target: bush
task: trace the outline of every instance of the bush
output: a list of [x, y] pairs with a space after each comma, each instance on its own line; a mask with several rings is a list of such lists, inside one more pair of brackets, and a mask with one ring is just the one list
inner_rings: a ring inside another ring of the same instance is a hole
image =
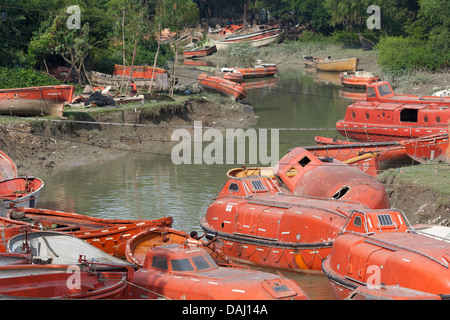
[[52, 77], [38, 71], [30, 69], [12, 68], [0, 67], [0, 88], [4, 89], [11, 88], [18, 88], [40, 86], [51, 85], [55, 85], [62, 84], [62, 82]]
[[247, 67], [252, 65], [256, 62], [256, 58], [259, 52], [258, 48], [254, 47], [250, 43], [246, 42], [241, 42], [231, 45], [228, 49], [229, 63], [239, 67]]
[[383, 37], [375, 48], [379, 50], [378, 57], [378, 63], [384, 71], [392, 71], [425, 70], [434, 71], [443, 68], [448, 67], [450, 54], [449, 54], [448, 50], [440, 50], [431, 44], [429, 40], [422, 40], [405, 37]]

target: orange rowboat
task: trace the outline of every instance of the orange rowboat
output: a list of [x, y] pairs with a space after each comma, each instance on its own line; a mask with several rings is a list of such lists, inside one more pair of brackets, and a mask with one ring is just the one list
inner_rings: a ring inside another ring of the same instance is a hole
[[71, 103], [75, 87], [68, 85], [56, 85], [54, 86], [45, 86], [24, 88], [8, 89], [0, 89], [0, 114], [13, 115], [38, 116], [50, 116], [63, 117], [64, 103]]
[[227, 80], [220, 77], [214, 76], [209, 75], [205, 73], [201, 73], [197, 78], [198, 83], [203, 87], [223, 94], [231, 97], [236, 100], [237, 99], [243, 99], [247, 96], [247, 91], [244, 86], [240, 84], [233, 81]]
[[393, 210], [361, 211], [356, 209], [349, 218], [339, 237], [335, 240], [331, 253], [323, 262], [322, 269], [329, 279], [334, 294], [337, 299], [345, 299], [356, 289], [362, 285], [371, 288], [383, 285], [390, 286], [394, 285], [448, 298], [450, 294], [450, 255], [450, 243], [415, 233], [401, 212]]
[[215, 45], [214, 45], [212, 46], [211, 46], [203, 48], [196, 48], [191, 50], [183, 51], [183, 55], [185, 58], [204, 57], [212, 54], [218, 51]]
[[7, 155], [4, 152], [0, 151], [0, 181], [3, 180], [18, 178], [18, 173], [17, 168], [13, 160]]
[[44, 182], [40, 179], [35, 177], [28, 177], [24, 178], [18, 178], [0, 181], [0, 199], [2, 200], [0, 203], [0, 216], [6, 217], [7, 211], [11, 208], [15, 206], [28, 207], [32, 208], [35, 207], [39, 199], [42, 190], [44, 186]]
[[256, 65], [252, 67], [242, 68], [236, 68], [237, 71], [242, 74], [244, 78], [266, 77], [275, 75], [277, 72], [277, 66], [274, 64], [259, 64], [261, 65]]
[[130, 281], [129, 294], [130, 299], [154, 299], [158, 298], [192, 300], [304, 300], [308, 299], [303, 290], [292, 280], [270, 273], [234, 267], [220, 267], [214, 262], [206, 251], [199, 247], [181, 246], [176, 244], [152, 247], [147, 252], [141, 269], [135, 271]]
[[44, 209], [18, 208], [14, 208], [8, 212], [8, 218], [19, 223], [27, 222], [32, 225], [33, 230], [51, 230], [67, 234], [82, 239], [105, 252], [117, 257], [125, 258], [125, 254], [126, 242], [133, 236], [149, 228], [169, 226], [174, 222], [172, 217], [168, 217], [152, 220], [134, 220], [112, 219], [104, 219], [82, 215], [71, 212], [66, 212]]
[[[163, 69], [159, 68], [155, 68], [155, 72], [154, 72], [153, 71], [153, 67], [147, 66], [133, 66], [133, 73], [132, 77], [135, 78], [155, 78], [155, 77], [154, 73], [156, 74], [162, 74], [167, 73], [167, 71]], [[115, 64], [113, 75], [120, 76], [130, 76], [131, 70], [131, 66], [126, 66]]]
[[9, 219], [4, 217], [0, 217], [0, 235], [1, 233], [0, 242], [0, 253], [7, 253], [6, 244], [10, 238], [20, 233], [30, 232], [31, 228], [30, 224]]

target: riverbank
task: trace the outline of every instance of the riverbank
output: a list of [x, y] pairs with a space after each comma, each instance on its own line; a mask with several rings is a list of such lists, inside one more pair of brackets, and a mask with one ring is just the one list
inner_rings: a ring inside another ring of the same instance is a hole
[[170, 142], [173, 130], [179, 127], [192, 127], [194, 121], [202, 121], [203, 127], [213, 126], [218, 127], [237, 127], [246, 128], [254, 126], [257, 122], [257, 116], [246, 106], [223, 97], [205, 93], [200, 96], [190, 97], [177, 96], [175, 101], [154, 103], [116, 108], [66, 109], [65, 114], [66, 120], [43, 118], [0, 117], [0, 149], [8, 155], [16, 163], [20, 175], [33, 175], [37, 176], [42, 173], [54, 172], [70, 167], [122, 157], [131, 152], [171, 154], [165, 145]]

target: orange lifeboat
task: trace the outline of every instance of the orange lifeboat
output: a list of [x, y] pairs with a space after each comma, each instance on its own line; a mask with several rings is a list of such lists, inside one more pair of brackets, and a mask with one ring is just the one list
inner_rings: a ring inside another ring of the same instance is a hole
[[269, 273], [234, 267], [220, 267], [213, 261], [208, 253], [203, 248], [172, 244], [153, 247], [147, 251], [144, 262], [141, 268], [135, 272], [130, 280], [129, 293], [129, 298], [135, 299], [150, 298], [182, 299], [191, 300], [273, 300], [304, 300], [309, 299], [302, 289], [293, 281], [283, 277]]
[[415, 233], [400, 211], [390, 210], [355, 210], [350, 216], [341, 233], [335, 241], [331, 253], [323, 262], [322, 269], [329, 279], [334, 294], [337, 299], [344, 299], [350, 296], [352, 292], [362, 285], [372, 289], [384, 285], [390, 286], [394, 285], [435, 295], [446, 296], [450, 295], [450, 243]]
[[374, 82], [380, 81], [380, 77], [376, 76], [369, 72], [363, 71], [351, 71], [347, 72], [344, 72], [340, 73], [339, 78], [340, 82], [346, 87], [359, 88], [366, 88], [368, 84], [370, 84]]
[[205, 73], [201, 73], [197, 78], [198, 83], [203, 87], [213, 90], [232, 97], [234, 99], [243, 99], [247, 96], [247, 91], [244, 86], [240, 84], [233, 81], [227, 80], [217, 76], [212, 76]]
[[280, 160], [278, 164], [274, 167], [273, 172], [281, 188], [286, 192], [299, 195], [319, 197], [359, 202], [373, 209], [383, 209], [391, 207], [389, 199], [381, 182], [359, 170], [332, 158], [327, 157], [323, 158], [315, 156], [312, 152], [308, 151], [303, 148], [298, 147], [293, 149]]
[[448, 125], [450, 121], [450, 97], [422, 96], [395, 94], [392, 90], [388, 82], [382, 81], [371, 84], [367, 86], [365, 101], [358, 101], [347, 107], [345, 118], [336, 123], [336, 127], [340, 134], [346, 137], [360, 141], [381, 141], [402, 140], [415, 138], [433, 134], [441, 134], [448, 133]]
[[130, 66], [126, 66], [115, 64], [113, 75], [122, 76], [130, 76], [131, 70], [132, 69], [133, 69], [133, 73], [132, 77], [135, 78], [155, 78], [156, 73], [157, 74], [162, 74], [167, 73], [167, 70], [165, 70], [160, 68], [156, 68], [153, 71], [153, 67], [147, 66], [133, 66], [133, 68]]
[[277, 72], [277, 68], [276, 64], [259, 64], [261, 65], [256, 65], [252, 67], [242, 68], [236, 68], [236, 70], [242, 74], [244, 78], [266, 77], [275, 75]]

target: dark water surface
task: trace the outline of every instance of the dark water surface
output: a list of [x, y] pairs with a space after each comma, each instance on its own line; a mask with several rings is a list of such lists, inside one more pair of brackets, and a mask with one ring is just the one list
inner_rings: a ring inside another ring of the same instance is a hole
[[[45, 186], [38, 207], [68, 211], [105, 218], [141, 219], [154, 219], [169, 215], [174, 217], [174, 228], [189, 232], [193, 230], [201, 231], [199, 222], [212, 198], [226, 180], [226, 171], [232, 168], [241, 167], [241, 163], [229, 164], [188, 164], [174, 165], [170, 156], [171, 146], [159, 154], [134, 153], [120, 159], [73, 168], [50, 176], [43, 176]], [[256, 128], [284, 128], [279, 130], [279, 154], [281, 158], [288, 149], [296, 146], [315, 145], [314, 136], [318, 135], [330, 137], [339, 136], [336, 130], [324, 130], [320, 128], [334, 128], [336, 121], [344, 117], [346, 106], [352, 102], [339, 98], [340, 86], [332, 82], [337, 80], [336, 75], [330, 79], [321, 80], [316, 76], [305, 74], [302, 68], [290, 66], [280, 66], [277, 77], [269, 79], [272, 86], [261, 88], [250, 89], [246, 101], [260, 117]], [[324, 275], [305, 275], [281, 270], [282, 274], [297, 281], [312, 299], [333, 299], [328, 282]], [[289, 128], [310, 128], [310, 130], [285, 130]], [[261, 270], [272, 272], [277, 271], [257, 268]]]

